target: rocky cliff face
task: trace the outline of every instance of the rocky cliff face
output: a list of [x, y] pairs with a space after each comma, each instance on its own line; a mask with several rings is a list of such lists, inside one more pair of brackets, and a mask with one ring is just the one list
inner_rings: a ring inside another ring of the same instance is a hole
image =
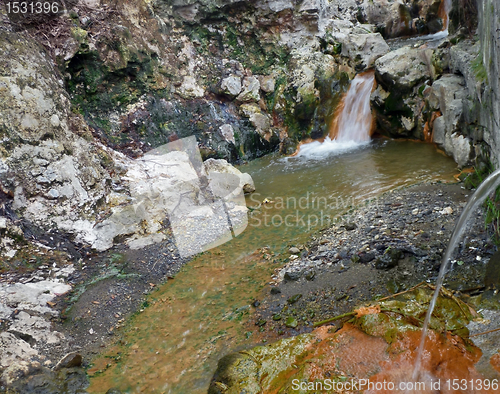
[[497, 166], [500, 164], [500, 55], [500, 5], [495, 0], [484, 0], [479, 3], [479, 17], [480, 23], [478, 29], [478, 33], [480, 40], [480, 50], [477, 57], [472, 64], [474, 72], [477, 78], [481, 83], [477, 91], [479, 104], [478, 123], [484, 127], [484, 139], [492, 149], [492, 155]]

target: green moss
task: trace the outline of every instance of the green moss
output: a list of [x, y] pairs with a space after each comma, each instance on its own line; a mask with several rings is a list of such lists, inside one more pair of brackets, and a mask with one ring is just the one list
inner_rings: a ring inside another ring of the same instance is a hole
[[488, 76], [487, 71], [482, 59], [483, 57], [481, 53], [480, 52], [476, 58], [475, 58], [471, 64], [472, 68], [477, 80], [481, 82], [488, 83]]

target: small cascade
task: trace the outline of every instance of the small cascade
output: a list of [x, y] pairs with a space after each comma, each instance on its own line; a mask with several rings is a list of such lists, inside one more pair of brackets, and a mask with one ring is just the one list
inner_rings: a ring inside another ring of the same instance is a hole
[[447, 269], [453, 253], [458, 245], [466, 228], [467, 223], [470, 218], [489, 195], [500, 186], [500, 170], [497, 170], [489, 175], [477, 189], [468, 202], [458, 220], [453, 231], [442, 261], [438, 277], [436, 283], [436, 288], [428, 309], [423, 326], [421, 341], [418, 349], [417, 358], [415, 364], [412, 378], [415, 382], [423, 373], [422, 368], [423, 355], [430, 321], [440, 291], [442, 287]]
[[417, 38], [422, 39], [431, 41], [435, 41], [443, 39], [447, 37], [449, 33], [448, 29], [449, 27], [449, 14], [451, 10], [451, 0], [442, 0], [438, 11], [438, 15], [443, 21], [443, 29], [436, 33], [427, 35], [422, 37], [423, 36]]
[[330, 140], [363, 142], [370, 140], [373, 126], [373, 119], [370, 104], [370, 97], [375, 80], [374, 71], [370, 71], [357, 75], [352, 81], [349, 89], [339, 106], [341, 110], [340, 114], [334, 118], [329, 134]]
[[438, 15], [440, 16], [443, 21], [443, 31], [447, 31], [445, 32], [448, 33], [449, 23], [449, 15], [451, 8], [451, 0], [443, 0], [438, 11]]
[[310, 156], [314, 157], [323, 156], [332, 152], [340, 152], [357, 147], [361, 144], [369, 142], [374, 128], [374, 121], [371, 110], [370, 103], [370, 96], [374, 86], [375, 80], [374, 71], [368, 71], [357, 75], [352, 81], [348, 91], [339, 104], [330, 127], [329, 134], [323, 141], [319, 140], [301, 145], [295, 156]]

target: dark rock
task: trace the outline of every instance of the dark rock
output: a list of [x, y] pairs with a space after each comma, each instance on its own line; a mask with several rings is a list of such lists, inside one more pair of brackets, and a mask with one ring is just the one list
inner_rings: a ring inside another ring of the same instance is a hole
[[257, 307], [260, 306], [261, 303], [259, 302], [261, 301], [255, 300], [252, 304], [253, 307]]
[[291, 317], [288, 317], [285, 323], [286, 326], [290, 328], [296, 328], [298, 325], [298, 323], [296, 319], [290, 316]]
[[287, 301], [288, 303], [293, 304], [297, 302], [302, 296], [302, 294], [298, 294], [291, 296]]
[[403, 252], [399, 249], [391, 249], [385, 254], [376, 260], [375, 267], [378, 269], [390, 269], [396, 267], [403, 254]]
[[369, 253], [361, 253], [359, 256], [359, 262], [363, 264], [366, 264], [370, 262], [375, 259], [375, 254], [373, 253], [367, 252]]
[[488, 288], [493, 288], [500, 289], [500, 250], [491, 256], [489, 262], [487, 263], [484, 281], [485, 286]]
[[53, 369], [55, 370], [53, 371], [58, 371], [64, 368], [80, 367], [82, 364], [82, 356], [77, 353], [73, 352], [65, 355], [56, 365]]
[[280, 294], [281, 292], [281, 290], [277, 287], [271, 287], [270, 293], [273, 295]]
[[357, 227], [358, 226], [354, 223], [348, 223], [344, 225], [344, 227], [347, 231], [351, 231], [356, 229]]
[[264, 326], [267, 322], [265, 319], [260, 319], [254, 324], [260, 327]]
[[284, 276], [285, 281], [295, 281], [299, 280], [302, 275], [302, 272], [298, 271], [294, 271], [292, 272], [286, 272]]
[[312, 271], [307, 272], [305, 276], [306, 280], [310, 281], [314, 280], [316, 274], [314, 270], [310, 270]]

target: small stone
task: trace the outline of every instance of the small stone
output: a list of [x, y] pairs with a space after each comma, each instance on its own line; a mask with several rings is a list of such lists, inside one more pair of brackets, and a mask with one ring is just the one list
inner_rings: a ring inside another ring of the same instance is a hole
[[291, 296], [287, 301], [288, 303], [293, 304], [300, 300], [302, 298], [302, 294], [298, 294]]
[[280, 319], [282, 318], [281, 314], [277, 313], [279, 314], [274, 314], [272, 318], [274, 321], [282, 320]]
[[261, 303], [259, 302], [261, 301], [255, 300], [252, 304], [253, 307], [257, 307], [260, 306]]
[[60, 369], [67, 368], [78, 367], [82, 365], [82, 356], [76, 352], [72, 352], [67, 354], [58, 362], [54, 368], [55, 371], [62, 370]]
[[290, 272], [286, 272], [284, 276], [285, 281], [298, 281], [302, 275], [302, 272], [298, 271], [292, 271]]
[[223, 79], [221, 82], [221, 88], [223, 92], [232, 96], [237, 96], [241, 91], [242, 87], [241, 82], [241, 78], [235, 75], [232, 75]]
[[289, 253], [292, 254], [299, 254], [300, 252], [300, 250], [296, 247], [292, 247], [289, 249]]
[[359, 256], [359, 262], [363, 264], [366, 264], [375, 259], [375, 254], [373, 253], [361, 253]]
[[298, 323], [296, 319], [290, 316], [291, 317], [288, 317], [285, 323], [286, 326], [290, 328], [296, 328], [298, 325]]
[[268, 322], [264, 319], [259, 319], [255, 324], [260, 327], [262, 327]]
[[280, 294], [281, 292], [281, 290], [277, 287], [271, 287], [270, 293], [273, 295]]
[[358, 226], [354, 223], [348, 223], [344, 225], [345, 229], [345, 230], [350, 231], [355, 230], [357, 227]]
[[448, 215], [453, 213], [453, 209], [450, 207], [445, 207], [444, 209], [440, 211], [440, 214], [444, 215]]
[[57, 199], [59, 197], [59, 193], [58, 190], [54, 189], [50, 189], [48, 193], [47, 192], [47, 197], [50, 199]]
[[310, 270], [312, 271], [307, 272], [305, 276], [306, 280], [310, 281], [314, 280], [316, 274], [314, 270]]
[[419, 209], [418, 208], [414, 208], [416, 209], [412, 210], [412, 214], [415, 215], [417, 215], [419, 213]]
[[382, 256], [383, 257], [378, 258], [375, 264], [375, 268], [379, 269], [383, 269], [387, 270], [393, 268], [397, 266], [403, 254], [401, 250], [397, 249], [392, 249], [387, 253]]

